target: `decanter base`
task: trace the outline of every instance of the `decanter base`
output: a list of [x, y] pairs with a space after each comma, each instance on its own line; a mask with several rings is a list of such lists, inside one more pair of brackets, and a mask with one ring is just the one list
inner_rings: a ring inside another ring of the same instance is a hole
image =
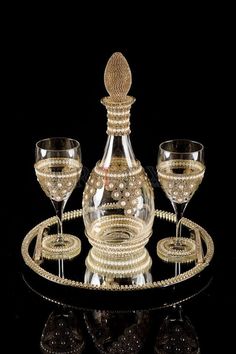
[[146, 276], [150, 269], [152, 264], [151, 258], [146, 248], [142, 248], [134, 252], [130, 255], [121, 252], [113, 253], [106, 253], [102, 250], [93, 247], [90, 251], [85, 261], [87, 270], [85, 277], [85, 282], [91, 284], [95, 283], [101, 285], [105, 282], [118, 282], [119, 284], [128, 279], [127, 283], [132, 284], [138, 283], [144, 284], [149, 281], [150, 277]]

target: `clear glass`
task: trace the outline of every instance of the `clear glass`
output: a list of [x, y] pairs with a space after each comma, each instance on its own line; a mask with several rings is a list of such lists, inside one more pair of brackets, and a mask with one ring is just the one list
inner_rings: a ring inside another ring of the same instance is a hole
[[76, 248], [79, 244], [75, 237], [71, 235], [63, 235], [63, 226], [62, 222], [63, 212], [67, 201], [75, 187], [80, 177], [82, 168], [81, 157], [81, 151], [79, 141], [65, 137], [53, 137], [38, 141], [36, 144], [35, 153], [35, 170], [38, 182], [45, 193], [50, 199], [54, 207], [58, 220], [58, 231], [56, 235], [47, 237], [47, 244], [44, 244], [44, 253], [45, 258], [57, 259], [58, 258], [69, 258], [76, 253]]
[[[202, 181], [205, 172], [204, 157], [204, 148], [201, 143], [186, 139], [177, 139], [163, 142], [159, 146], [157, 169], [158, 178], [162, 188], [168, 198], [171, 202], [175, 212], [176, 218], [176, 232], [175, 239], [168, 238], [160, 244], [159, 250], [161, 255], [165, 256], [167, 261], [181, 261], [181, 257], [185, 254], [187, 255], [186, 259], [188, 262], [188, 252], [192, 254], [194, 253], [193, 247], [194, 243], [182, 238], [181, 235], [181, 219], [188, 203], [199, 186]], [[166, 255], [164, 254], [166, 249]]]
[[[97, 163], [90, 176], [85, 188], [83, 196], [83, 215], [86, 231], [89, 241], [93, 247], [86, 261], [86, 265], [89, 270], [86, 274], [85, 280], [98, 285], [109, 283], [121, 284], [124, 277], [129, 284], [134, 283], [146, 282], [146, 279], [150, 279], [149, 270], [151, 266], [151, 259], [145, 247], [152, 232], [152, 227], [155, 215], [153, 190], [150, 182], [146, 174], [139, 161], [135, 159], [129, 136], [125, 135], [121, 136], [115, 136], [109, 135], [102, 160]], [[143, 276], [136, 276], [141, 273]]]

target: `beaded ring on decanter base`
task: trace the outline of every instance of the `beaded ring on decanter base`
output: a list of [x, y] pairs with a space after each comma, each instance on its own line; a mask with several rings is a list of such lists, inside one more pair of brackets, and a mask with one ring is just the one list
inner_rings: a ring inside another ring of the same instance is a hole
[[[49, 227], [57, 223], [57, 217], [52, 217], [37, 225], [31, 230], [28, 233], [23, 240], [21, 250], [23, 258], [27, 266], [40, 276], [48, 280], [58, 284], [84, 289], [92, 290], [111, 291], [128, 291], [150, 289], [165, 287], [177, 284], [193, 277], [205, 269], [209, 264], [212, 259], [214, 252], [214, 244], [212, 239], [205, 229], [187, 218], [183, 218], [182, 224], [192, 230], [196, 230], [204, 244], [206, 249], [201, 261], [197, 262], [194, 267], [176, 276], [139, 286], [139, 285], [116, 285], [108, 287], [99, 287], [95, 285], [85, 284], [83, 282], [60, 277], [47, 271], [41, 267], [39, 263], [37, 263], [29, 253], [29, 248], [32, 241], [37, 237], [39, 230], [43, 227]], [[156, 217], [171, 222], [175, 222], [175, 216], [173, 213], [159, 210], [155, 210]], [[64, 220], [71, 220], [82, 216], [82, 210], [74, 210], [64, 214]]]

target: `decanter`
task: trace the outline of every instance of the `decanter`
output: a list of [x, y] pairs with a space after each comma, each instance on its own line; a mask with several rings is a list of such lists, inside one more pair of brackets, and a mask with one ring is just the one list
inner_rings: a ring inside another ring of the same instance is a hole
[[102, 98], [101, 102], [107, 109], [107, 132], [108, 136], [103, 157], [96, 165], [92, 171], [85, 187], [83, 195], [83, 217], [86, 235], [92, 247], [86, 259], [86, 265], [85, 282], [100, 286], [130, 284], [141, 285], [151, 281], [150, 267], [152, 263], [149, 253], [145, 247], [151, 235], [155, 212], [154, 203], [154, 193], [150, 182], [141, 164], [135, 157], [130, 140], [130, 110], [135, 98], [128, 95], [132, 81], [131, 72], [127, 61], [121, 53], [116, 52], [109, 59], [104, 72], [104, 83], [109, 96]]

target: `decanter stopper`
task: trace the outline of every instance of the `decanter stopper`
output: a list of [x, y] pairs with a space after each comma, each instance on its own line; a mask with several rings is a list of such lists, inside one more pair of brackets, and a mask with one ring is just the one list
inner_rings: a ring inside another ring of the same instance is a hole
[[152, 280], [149, 272], [152, 263], [148, 252], [145, 247], [151, 234], [154, 217], [154, 197], [151, 184], [139, 161], [135, 158], [129, 137], [130, 131], [130, 108], [135, 99], [128, 95], [132, 80], [131, 72], [127, 61], [120, 52], [113, 54], [106, 65], [104, 76], [105, 87], [109, 95], [101, 100], [107, 111], [107, 132], [108, 136], [103, 158], [98, 161], [87, 182], [83, 195], [83, 215], [86, 233], [92, 247], [86, 260], [87, 271], [85, 275], [85, 282], [98, 285], [109, 286], [124, 284], [142, 284]]
[[119, 52], [115, 52], [110, 58], [107, 63], [104, 74], [104, 81], [106, 89], [109, 95], [112, 102], [124, 102], [131, 87], [132, 81], [132, 77], [130, 68], [128, 63], [124, 56]]

